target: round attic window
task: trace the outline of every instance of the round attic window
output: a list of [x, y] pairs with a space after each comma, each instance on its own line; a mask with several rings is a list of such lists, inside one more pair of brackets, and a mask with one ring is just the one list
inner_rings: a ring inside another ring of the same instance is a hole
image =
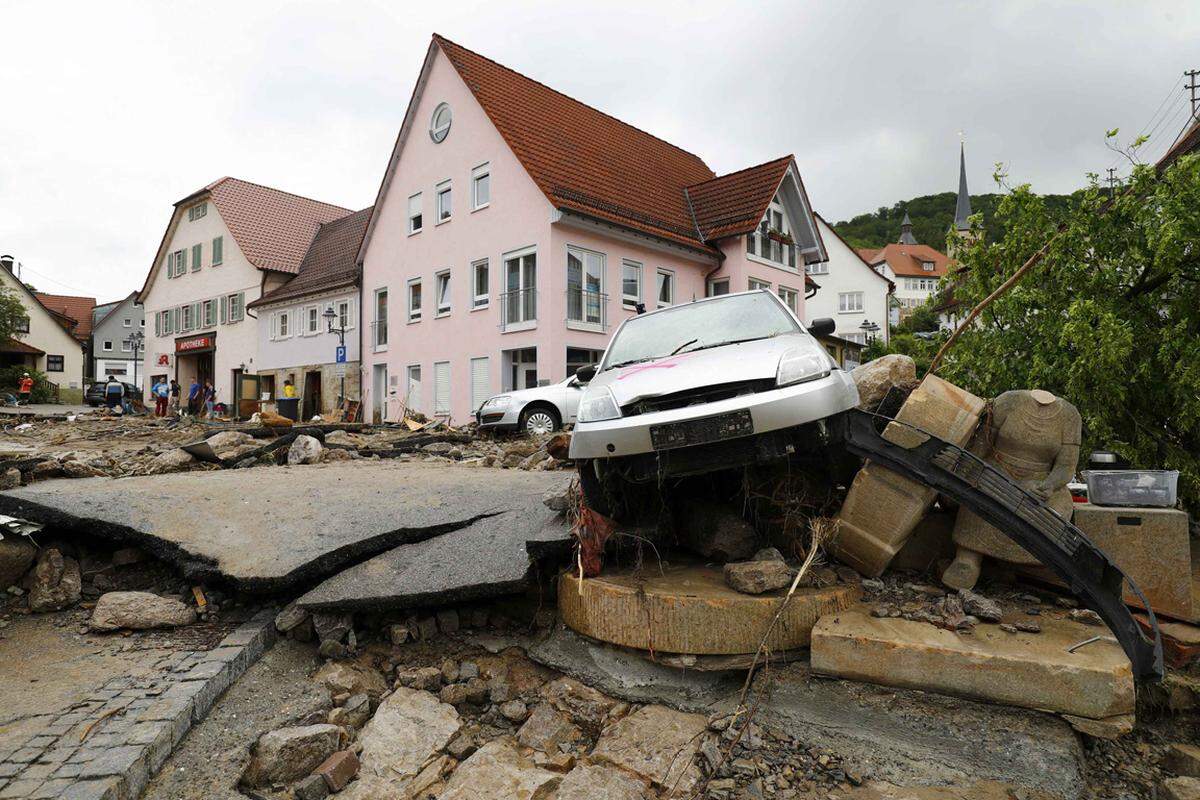
[[432, 116], [430, 126], [429, 132], [432, 139], [435, 143], [441, 143], [447, 136], [451, 126], [452, 118], [451, 109], [447, 103], [441, 103], [436, 108]]

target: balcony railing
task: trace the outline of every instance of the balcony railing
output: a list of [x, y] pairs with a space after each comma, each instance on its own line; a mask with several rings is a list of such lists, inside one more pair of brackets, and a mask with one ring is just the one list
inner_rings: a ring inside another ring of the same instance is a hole
[[607, 311], [608, 295], [600, 292], [586, 290], [581, 286], [569, 286], [566, 291], [567, 309], [567, 321], [584, 325], [593, 326], [603, 329], [607, 328]]
[[529, 288], [504, 292], [500, 294], [501, 314], [501, 330], [508, 330], [519, 327], [527, 327], [537, 319], [537, 289]]
[[388, 343], [388, 328], [386, 320], [378, 320], [371, 323], [373, 352], [378, 352], [387, 347]]

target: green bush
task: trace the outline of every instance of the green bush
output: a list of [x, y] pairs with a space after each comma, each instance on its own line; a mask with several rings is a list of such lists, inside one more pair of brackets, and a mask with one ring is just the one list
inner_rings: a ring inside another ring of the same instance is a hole
[[27, 371], [34, 382], [30, 403], [47, 403], [55, 401], [51, 393], [50, 383], [44, 374], [35, 369], [21, 366], [0, 368], [0, 391], [17, 395], [19, 388], [19, 381]]

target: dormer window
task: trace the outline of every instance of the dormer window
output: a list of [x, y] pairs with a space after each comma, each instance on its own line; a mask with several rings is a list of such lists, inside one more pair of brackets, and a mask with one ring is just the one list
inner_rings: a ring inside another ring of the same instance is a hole
[[441, 103], [435, 109], [431, 119], [429, 132], [432, 140], [436, 143], [440, 143], [445, 140], [448, 135], [451, 126], [452, 118], [451, 109], [447, 103]]
[[927, 272], [934, 272], [934, 263], [930, 261], [923, 261], [922, 266], [923, 270]]
[[797, 248], [788, 221], [777, 196], [771, 203], [755, 231], [747, 235], [747, 253], [772, 262], [779, 266], [795, 269], [797, 262]]

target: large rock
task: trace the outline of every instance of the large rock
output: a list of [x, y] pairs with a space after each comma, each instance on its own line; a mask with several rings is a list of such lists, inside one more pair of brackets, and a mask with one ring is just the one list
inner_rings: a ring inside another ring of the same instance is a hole
[[610, 720], [610, 716], [627, 709], [627, 704], [606, 695], [569, 677], [561, 677], [544, 686], [541, 691], [542, 697], [558, 710], [567, 713], [575, 724], [597, 733]]
[[755, 595], [788, 587], [795, 576], [795, 572], [782, 560], [770, 559], [725, 564], [724, 577], [727, 585], [739, 592]]
[[1166, 779], [1163, 784], [1163, 792], [1161, 796], [1164, 800], [1200, 800], [1200, 779], [1181, 776]]
[[289, 465], [304, 464], [314, 464], [319, 462], [323, 447], [319, 441], [314, 437], [306, 435], [298, 435], [289, 447], [286, 460]]
[[69, 460], [62, 463], [61, 467], [64, 475], [71, 478], [82, 478], [102, 476], [104, 472], [81, 461], [75, 460]]
[[726, 506], [712, 502], [699, 500], [685, 503], [681, 511], [679, 538], [681, 544], [705, 558], [721, 561], [734, 561], [750, 558], [760, 546], [760, 540], [752, 525]]
[[399, 687], [381, 703], [374, 716], [362, 731], [359, 740], [361, 744], [359, 780], [347, 789], [349, 798], [402, 797], [407, 784], [418, 774], [430, 759], [448, 743], [462, 725], [457, 711], [428, 692]]
[[700, 773], [694, 762], [695, 755], [702, 744], [708, 722], [703, 715], [682, 713], [659, 705], [646, 706], [605, 729], [592, 754], [593, 762], [610, 764], [641, 777], [661, 789], [673, 789], [686, 794], [692, 790], [700, 778]]
[[160, 454], [152, 461], [148, 469], [148, 474], [163, 474], [185, 470], [198, 463], [196, 458], [181, 448], [177, 448]]
[[0, 472], [0, 490], [9, 490], [21, 487], [22, 476], [19, 469], [11, 467]]
[[250, 762], [242, 776], [241, 783], [248, 787], [259, 788], [296, 781], [308, 775], [338, 749], [340, 730], [336, 725], [319, 724], [308, 726], [282, 728], [263, 735], [257, 742]]
[[0, 541], [0, 591], [6, 590], [8, 586], [16, 585], [33, 564], [37, 554], [37, 549], [31, 542], [22, 536], [10, 535]]
[[560, 785], [556, 796], [557, 800], [642, 800], [648, 796], [647, 785], [621, 770], [612, 767], [596, 765], [579, 765], [567, 774]]
[[75, 559], [63, 556], [61, 552], [54, 548], [45, 548], [40, 554], [34, 572], [33, 584], [30, 590], [29, 599], [30, 610], [36, 612], [45, 612], [62, 610], [71, 606], [79, 601], [81, 594], [81, 575], [78, 563]]
[[910, 356], [898, 354], [889, 354], [861, 365], [852, 370], [851, 375], [858, 389], [860, 398], [860, 407], [869, 410], [875, 410], [893, 389], [906, 392], [912, 389], [917, 383], [915, 363]]
[[161, 597], [147, 592], [127, 591], [105, 593], [99, 597], [89, 622], [90, 630], [104, 632], [126, 629], [139, 630], [174, 627], [191, 624], [197, 620], [196, 611], [191, 607], [177, 600]]
[[439, 800], [478, 800], [482, 798], [511, 798], [515, 800], [531, 800], [549, 796], [562, 780], [562, 776], [536, 766], [531, 759], [522, 756], [516, 744], [511, 738], [506, 737], [488, 743], [478, 750], [455, 770]]
[[387, 689], [387, 681], [379, 671], [369, 667], [362, 667], [339, 661], [331, 661], [324, 664], [313, 677], [314, 681], [324, 685], [333, 695], [344, 694], [366, 694], [378, 699]]
[[253, 437], [246, 433], [239, 431], [223, 431], [210, 437], [206, 441], [218, 457], [225, 457], [226, 452], [254, 443]]
[[1099, 641], [1070, 653], [1066, 649], [1093, 635], [1094, 629], [1070, 621], [1041, 617], [1041, 634], [1010, 634], [992, 626], [979, 626], [970, 637], [920, 622], [872, 616], [854, 609], [829, 615], [819, 621], [812, 632], [811, 661], [813, 671], [852, 680], [913, 689], [1099, 719], [1134, 711], [1134, 684], [1129, 662], [1116, 641]]
[[518, 737], [520, 744], [545, 753], [558, 753], [560, 745], [573, 742], [581, 738], [582, 732], [568, 717], [547, 704], [538, 704], [519, 730]]

